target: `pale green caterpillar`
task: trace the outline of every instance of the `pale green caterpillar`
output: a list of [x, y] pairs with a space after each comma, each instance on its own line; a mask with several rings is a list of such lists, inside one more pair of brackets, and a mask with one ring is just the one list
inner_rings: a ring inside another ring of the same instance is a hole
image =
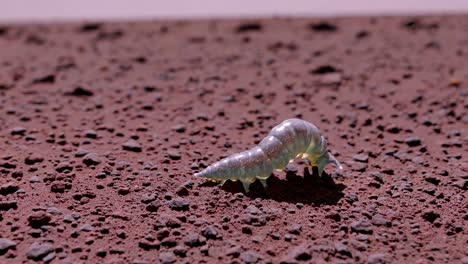
[[292, 162], [295, 158], [300, 157], [308, 160], [309, 165], [318, 167], [319, 176], [321, 176], [323, 171], [327, 164], [331, 163], [341, 170], [342, 167], [332, 154], [327, 149], [327, 141], [320, 133], [319, 129], [311, 123], [300, 119], [287, 119], [280, 124], [274, 127], [270, 132], [258, 145], [251, 149], [225, 158], [209, 166], [201, 172], [193, 174], [194, 176], [222, 182], [224, 184], [225, 180], [241, 181], [246, 192], [248, 192], [250, 184], [259, 179], [263, 186], [266, 187], [266, 180], [274, 170], [280, 171], [284, 170], [288, 163]]

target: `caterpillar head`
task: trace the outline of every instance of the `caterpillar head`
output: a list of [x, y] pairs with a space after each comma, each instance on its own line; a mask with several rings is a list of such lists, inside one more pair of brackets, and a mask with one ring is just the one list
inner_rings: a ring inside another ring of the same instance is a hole
[[343, 168], [336, 158], [329, 152], [327, 150], [323, 155], [318, 158], [316, 162], [318, 169], [319, 176], [321, 177], [322, 174], [325, 168], [328, 164], [332, 164], [341, 171]]

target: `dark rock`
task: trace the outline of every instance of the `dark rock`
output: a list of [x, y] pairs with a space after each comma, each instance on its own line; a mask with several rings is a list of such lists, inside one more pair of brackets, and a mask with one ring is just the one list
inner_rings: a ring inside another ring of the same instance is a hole
[[55, 75], [51, 74], [49, 74], [47, 75], [35, 78], [33, 81], [34, 84], [38, 84], [43, 83], [53, 84], [55, 81]]
[[179, 186], [176, 190], [176, 194], [178, 194], [180, 196], [185, 196], [189, 195], [189, 192], [187, 188], [183, 185]]
[[8, 211], [10, 209], [16, 209], [18, 208], [16, 200], [9, 200], [5, 201], [0, 201], [0, 211]]
[[5, 195], [5, 196], [16, 192], [19, 188], [19, 187], [16, 183], [10, 182], [8, 183], [6, 183], [0, 186], [0, 195]]
[[83, 163], [87, 166], [93, 166], [97, 165], [101, 163], [101, 160], [97, 153], [89, 153], [85, 155], [83, 159]]
[[382, 173], [378, 172], [370, 172], [369, 175], [369, 177], [382, 184], [384, 183], [383, 177]]
[[441, 180], [434, 175], [432, 174], [425, 174], [423, 177], [425, 178], [423, 179], [430, 183], [437, 185], [439, 185], [440, 181]]
[[436, 219], [440, 217], [440, 214], [431, 209], [425, 209], [422, 214], [422, 218], [431, 223], [433, 223]]
[[227, 255], [225, 256], [231, 256], [235, 258], [239, 257], [242, 252], [242, 248], [239, 246], [235, 246], [233, 247], [232, 247], [228, 249], [227, 250], [225, 254]]
[[189, 206], [190, 204], [188, 200], [181, 198], [176, 198], [172, 200], [167, 202], [168, 207], [173, 210], [180, 211], [187, 211], [189, 210]]
[[156, 193], [153, 193], [149, 194], [145, 194], [141, 197], [140, 201], [145, 204], [147, 204], [151, 202], [156, 200], [157, 196]]
[[141, 152], [142, 150], [142, 148], [140, 144], [136, 141], [132, 139], [131, 139], [126, 142], [122, 144], [123, 149], [129, 151], [137, 152]]
[[82, 87], [81, 86], [77, 86], [69, 91], [65, 92], [65, 95], [70, 96], [82, 97], [86, 97], [93, 96], [94, 95], [93, 91], [90, 90]]
[[58, 172], [62, 172], [60, 173], [64, 172], [71, 171], [73, 170], [73, 168], [69, 162], [62, 162], [60, 163], [59, 163], [55, 169]]
[[184, 244], [191, 247], [196, 247], [204, 245], [206, 240], [204, 238], [202, 239], [198, 234], [194, 233], [190, 234], [188, 234], [184, 239]]
[[218, 233], [217, 229], [213, 226], [209, 225], [210, 226], [206, 226], [201, 232], [202, 235], [208, 239], [216, 239], [218, 235]]
[[459, 180], [452, 183], [452, 186], [454, 186], [459, 188], [463, 190], [467, 190], [468, 188], [468, 180], [462, 179], [463, 180]]
[[158, 241], [151, 241], [144, 239], [142, 240], [140, 240], [138, 244], [139, 247], [145, 250], [159, 249], [160, 245], [160, 242]]
[[57, 193], [63, 193], [68, 190], [71, 189], [72, 186], [71, 183], [63, 181], [54, 181], [51, 185], [51, 191]]
[[93, 130], [87, 130], [84, 132], [84, 136], [87, 138], [96, 139], [97, 137], [97, 132]]
[[417, 137], [411, 136], [413, 137], [409, 137], [405, 139], [405, 142], [408, 146], [413, 147], [421, 145], [421, 140]]
[[89, 151], [85, 149], [81, 148], [78, 148], [78, 149], [75, 154], [75, 157], [84, 157], [87, 153], [88, 155]]
[[303, 227], [299, 224], [294, 224], [290, 225], [287, 229], [288, 233], [296, 235], [300, 235], [302, 228]]
[[162, 240], [170, 235], [170, 231], [169, 229], [165, 227], [165, 228], [160, 229], [156, 234], [156, 238], [159, 240]]
[[187, 248], [183, 246], [177, 246], [175, 247], [174, 247], [173, 251], [175, 255], [182, 257], [186, 257], [187, 253]]
[[239, 33], [253, 32], [257, 32], [262, 31], [262, 25], [258, 23], [243, 23], [236, 28], [236, 32]]
[[341, 242], [336, 242], [335, 244], [334, 242], [335, 249], [337, 253], [343, 256], [350, 257], [352, 257], [352, 253], [351, 252], [346, 245]]
[[41, 211], [31, 213], [28, 217], [28, 221], [30, 226], [34, 228], [38, 228], [45, 225], [48, 225], [52, 219], [50, 215], [48, 213]]
[[317, 75], [321, 75], [333, 73], [337, 72], [337, 69], [334, 67], [330, 65], [322, 65], [324, 66], [320, 66], [310, 71], [311, 74]]
[[26, 129], [22, 127], [15, 127], [11, 129], [10, 132], [11, 135], [19, 135], [23, 136], [26, 132]]
[[317, 32], [336, 32], [338, 29], [336, 25], [328, 23], [329, 22], [317, 22], [319, 23], [314, 23], [309, 25], [309, 27], [312, 31]]
[[308, 249], [306, 245], [302, 244], [297, 246], [288, 254], [290, 258], [294, 259], [298, 261], [308, 261], [312, 259], [312, 256], [310, 250]]
[[177, 125], [173, 127], [172, 126], [172, 130], [173, 130], [179, 133], [184, 133], [186, 131], [186, 127], [184, 125], [180, 124]]
[[44, 161], [44, 158], [38, 154], [34, 153], [25, 158], [25, 164], [29, 165], [33, 165], [37, 163], [40, 163]]
[[181, 155], [177, 150], [171, 149], [167, 151], [167, 154], [170, 159], [175, 160], [179, 160], [181, 159]]

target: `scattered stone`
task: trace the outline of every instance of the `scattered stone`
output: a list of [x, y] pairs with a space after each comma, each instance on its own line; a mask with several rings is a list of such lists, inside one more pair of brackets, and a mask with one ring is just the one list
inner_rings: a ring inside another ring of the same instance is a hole
[[33, 165], [37, 163], [40, 163], [44, 161], [44, 158], [38, 154], [36, 153], [32, 153], [34, 154], [31, 154], [25, 158], [25, 164], [29, 165]]
[[384, 183], [384, 178], [382, 173], [378, 172], [370, 172], [369, 175], [369, 177], [382, 184]]
[[145, 204], [148, 204], [156, 200], [157, 196], [156, 193], [152, 193], [150, 194], [145, 194], [141, 197], [140, 201]]
[[79, 149], [75, 152], [75, 157], [79, 157], [77, 158], [84, 157], [87, 153], [88, 155], [89, 151], [85, 149], [81, 148], [77, 148]]
[[188, 196], [189, 194], [189, 190], [183, 185], [179, 186], [176, 190], [176, 194], [178, 194], [180, 196]]
[[264, 258], [259, 254], [253, 251], [248, 250], [250, 251], [245, 251], [240, 254], [240, 258], [246, 263], [256, 263], [260, 260]]
[[27, 252], [26, 251], [26, 256], [31, 259], [36, 260], [41, 260], [53, 251], [53, 245], [49, 243], [42, 243], [44, 244], [37, 243], [33, 243], [29, 248]]
[[202, 235], [208, 239], [216, 239], [218, 235], [218, 233], [217, 229], [213, 226], [209, 225], [210, 226], [206, 226], [201, 232]]
[[454, 186], [459, 188], [463, 190], [467, 190], [468, 188], [468, 180], [462, 179], [463, 180], [459, 180], [452, 183], [452, 186]]
[[380, 214], [376, 214], [372, 217], [371, 222], [372, 224], [376, 226], [386, 226], [390, 225], [390, 224], [389, 220], [384, 217], [384, 216]]
[[101, 163], [101, 160], [97, 153], [89, 153], [84, 156], [83, 163], [87, 166], [93, 166], [97, 165]]
[[123, 149], [129, 151], [137, 152], [141, 152], [142, 150], [142, 148], [140, 144], [136, 141], [132, 139], [131, 139], [126, 142], [122, 144]]
[[12, 200], [2, 201], [0, 199], [0, 211], [8, 211], [10, 209], [17, 209], [17, 202], [16, 200]]
[[413, 147], [415, 147], [421, 145], [421, 141], [418, 137], [410, 136], [412, 137], [407, 137], [405, 140], [405, 142], [408, 146]]
[[174, 253], [172, 252], [161, 252], [159, 256], [159, 259], [162, 264], [165, 264], [174, 263], [177, 259]]
[[290, 234], [299, 235], [300, 235], [302, 228], [303, 227], [299, 224], [294, 224], [290, 225], [287, 229], [287, 230]]
[[87, 138], [96, 139], [97, 137], [97, 132], [93, 130], [87, 130], [84, 132], [84, 136]]
[[141, 239], [138, 244], [140, 248], [144, 249], [145, 250], [159, 249], [160, 245], [160, 242], [158, 241], [150, 241], [146, 239]]
[[186, 247], [182, 246], [178, 246], [174, 247], [173, 251], [175, 255], [182, 257], [186, 257], [187, 253], [187, 251]]
[[375, 253], [377, 254], [372, 254], [368, 256], [367, 263], [370, 264], [383, 264], [387, 263], [386, 256], [385, 254], [379, 253]]
[[435, 185], [439, 185], [440, 181], [440, 179], [434, 175], [432, 174], [426, 174], [422, 177], [424, 177], [424, 180]]
[[30, 226], [34, 228], [39, 228], [45, 225], [48, 225], [52, 219], [50, 215], [48, 213], [41, 211], [31, 213], [28, 217], [28, 221]]
[[299, 261], [308, 261], [312, 259], [312, 256], [310, 251], [307, 247], [306, 245], [302, 244], [297, 246], [288, 254], [287, 260], [288, 259], [293, 259]]
[[235, 258], [239, 257], [242, 252], [242, 248], [239, 246], [234, 246], [226, 250], [226, 256], [230, 256]]
[[351, 252], [346, 245], [341, 242], [336, 242], [335, 244], [334, 242], [335, 249], [337, 253], [343, 256], [350, 257], [352, 257], [352, 253]]
[[85, 224], [80, 227], [79, 228], [80, 231], [90, 232], [94, 230], [95, 228], [92, 226], [88, 224]]
[[9, 249], [15, 249], [17, 244], [13, 241], [9, 239], [5, 238], [0, 238], [0, 255], [2, 255], [6, 253]]
[[16, 183], [12, 182], [8, 182], [10, 183], [6, 183], [0, 186], [0, 195], [4, 195], [4, 196], [15, 193], [19, 188], [19, 187]]
[[353, 159], [356, 161], [360, 162], [367, 163], [368, 161], [369, 156], [366, 154], [355, 154], [357, 155], [353, 155]]
[[167, 151], [167, 154], [170, 159], [175, 160], [179, 160], [181, 159], [181, 155], [177, 150], [171, 149]]
[[205, 239], [200, 237], [199, 235], [195, 233], [190, 233], [192, 234], [188, 234], [184, 239], [184, 244], [190, 247], [196, 247], [204, 245], [206, 240]]
[[425, 209], [422, 214], [422, 218], [431, 223], [433, 223], [436, 219], [440, 217], [440, 214], [431, 209]]
[[34, 175], [30, 178], [29, 182], [32, 183], [38, 183], [42, 181], [43, 180], [39, 177], [40, 176]]
[[188, 200], [181, 198], [175, 198], [175, 199], [168, 201], [167, 204], [170, 209], [177, 211], [187, 211], [189, 210], [189, 206], [190, 204]]
[[55, 169], [58, 172], [63, 173], [68, 172], [73, 170], [73, 166], [68, 162], [62, 162], [60, 163], [59, 163]]
[[82, 97], [86, 97], [93, 96], [94, 94], [91, 90], [84, 88], [80, 86], [77, 86], [69, 91], [65, 92], [65, 95], [70, 96]]
[[63, 181], [54, 181], [51, 185], [51, 191], [57, 193], [63, 193], [67, 190], [71, 189], [72, 186], [71, 183]]
[[23, 136], [26, 132], [26, 129], [22, 127], [15, 127], [11, 129], [10, 132], [11, 135], [19, 135]]
[[49, 213], [53, 215], [61, 215], [62, 213], [62, 211], [59, 211], [61, 210], [55, 207], [50, 207], [48, 208], [47, 209], [47, 213]]
[[351, 230], [358, 233], [368, 234], [372, 234], [372, 226], [370, 221], [366, 219], [360, 219], [362, 220], [353, 221], [355, 222], [351, 223]]
[[186, 127], [184, 125], [180, 124], [177, 125], [176, 124], [173, 128], [172, 126], [172, 130], [173, 130], [179, 133], [184, 133], [186, 131]]

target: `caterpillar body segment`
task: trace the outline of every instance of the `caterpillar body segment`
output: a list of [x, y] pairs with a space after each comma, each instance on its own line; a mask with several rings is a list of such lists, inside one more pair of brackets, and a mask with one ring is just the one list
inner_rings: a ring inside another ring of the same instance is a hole
[[227, 180], [237, 181], [241, 181], [246, 192], [248, 192], [250, 184], [259, 179], [263, 186], [266, 187], [266, 180], [274, 170], [280, 171], [284, 170], [286, 166], [296, 158], [302, 158], [307, 160], [309, 165], [318, 168], [319, 176], [323, 173], [324, 168], [330, 163], [334, 165], [339, 169], [343, 169], [341, 165], [327, 149], [327, 141], [320, 133], [319, 129], [311, 123], [300, 119], [288, 119], [273, 128], [267, 136], [256, 146], [249, 150], [236, 154], [230, 156], [212, 164], [202, 171], [194, 174], [194, 176], [204, 178], [223, 183]]

